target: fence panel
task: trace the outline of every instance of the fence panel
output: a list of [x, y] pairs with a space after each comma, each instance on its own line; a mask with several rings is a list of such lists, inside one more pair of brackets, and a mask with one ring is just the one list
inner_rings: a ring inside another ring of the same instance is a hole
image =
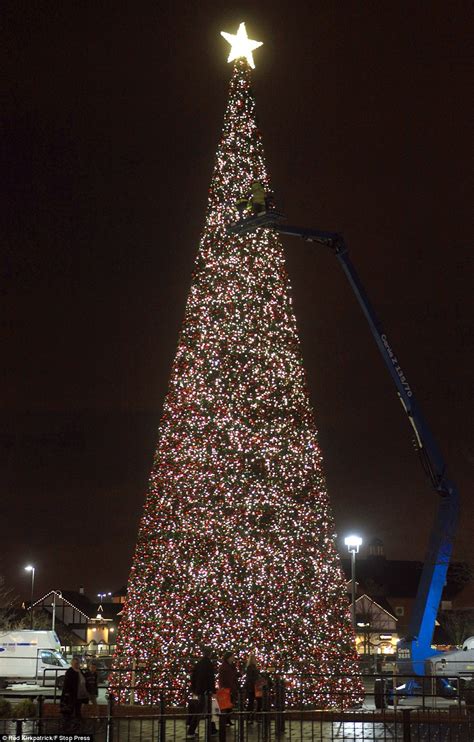
[[[458, 686], [451, 698], [437, 696], [435, 679], [418, 680], [412, 695], [393, 694], [393, 689], [400, 687], [401, 678], [382, 678], [375, 676], [364, 678], [366, 697], [361, 708], [322, 710], [308, 707], [287, 692], [286, 678], [273, 675], [265, 687], [261, 704], [255, 708], [248, 708], [242, 692], [238, 698], [228, 726], [229, 716], [216, 714], [209, 697], [200, 716], [193, 742], [474, 742], [474, 699], [470, 695], [469, 685]], [[144, 706], [134, 703], [136, 686], [118, 683], [123, 687], [122, 703], [115, 701], [111, 692], [107, 701], [102, 687], [98, 706], [86, 705], [80, 719], [61, 719], [56, 689], [43, 690], [50, 697], [30, 693], [29, 698], [35, 701], [35, 718], [16, 718], [14, 711], [22, 706], [13, 702], [26, 697], [6, 690], [3, 694], [13, 718], [0, 718], [0, 736], [20, 742], [40, 734], [50, 736], [72, 734], [93, 735], [94, 742], [186, 742], [188, 729], [186, 708], [173, 707], [170, 702], [171, 694], [152, 685], [150, 693], [156, 700], [153, 705]], [[132, 682], [140, 682], [138, 670]], [[188, 692], [183, 689], [183, 699]]]
[[[280, 718], [274, 710], [260, 712], [259, 717], [251, 722], [246, 712], [233, 713], [232, 725], [228, 727], [222, 716], [218, 719], [218, 728], [215, 736], [210, 731], [210, 725], [206, 724], [207, 713], [203, 713], [194, 738], [195, 742], [274, 742], [474, 742], [474, 715], [456, 710], [441, 710], [404, 709], [396, 711], [319, 712], [286, 710]], [[89, 716], [77, 721], [76, 725], [65, 730], [63, 720], [57, 716], [32, 719], [0, 719], [0, 738], [13, 739], [17, 742], [31, 739], [31, 735], [49, 736], [70, 734], [81, 735], [92, 735], [94, 742], [183, 742], [187, 741], [186, 716], [184, 709], [165, 713], [124, 715], [122, 709], [120, 715], [105, 717]]]

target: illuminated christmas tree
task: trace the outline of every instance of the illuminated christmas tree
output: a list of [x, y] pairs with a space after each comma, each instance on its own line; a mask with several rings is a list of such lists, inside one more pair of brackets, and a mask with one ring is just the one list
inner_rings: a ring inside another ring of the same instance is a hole
[[[230, 647], [241, 660], [254, 650], [262, 668], [273, 668], [287, 677], [290, 697], [323, 707], [349, 705], [362, 699], [344, 578], [335, 544], [334, 526], [326, 491], [314, 417], [309, 401], [282, 247], [276, 233], [268, 228], [238, 237], [229, 235], [225, 227], [238, 218], [236, 203], [257, 181], [270, 190], [251, 86], [252, 50], [261, 44], [247, 39], [243, 23], [237, 35], [222, 34], [233, 44], [229, 61], [235, 58], [226, 113], [210, 189], [206, 219], [159, 431], [157, 447], [117, 643], [115, 668], [136, 668], [136, 672], [123, 674], [122, 685], [133, 682], [137, 702], [155, 701], [160, 689], [165, 689], [171, 702], [183, 703], [191, 659], [204, 643], [219, 656]], [[124, 700], [130, 696], [114, 680], [111, 688]]]

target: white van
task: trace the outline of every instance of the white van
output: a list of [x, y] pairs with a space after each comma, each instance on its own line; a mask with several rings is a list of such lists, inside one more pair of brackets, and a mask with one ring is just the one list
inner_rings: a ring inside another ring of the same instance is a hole
[[434, 675], [448, 677], [453, 677], [465, 675], [470, 676], [474, 675], [474, 637], [470, 637], [464, 641], [462, 648], [454, 651], [441, 652], [434, 656], [427, 659], [427, 662], [429, 674]]
[[32, 683], [42, 686], [54, 686], [61, 687], [64, 681], [64, 675], [69, 666], [61, 651], [59, 640], [56, 632], [52, 631], [18, 630], [0, 634], [0, 687], [5, 688], [8, 684], [20, 682], [27, 683]]

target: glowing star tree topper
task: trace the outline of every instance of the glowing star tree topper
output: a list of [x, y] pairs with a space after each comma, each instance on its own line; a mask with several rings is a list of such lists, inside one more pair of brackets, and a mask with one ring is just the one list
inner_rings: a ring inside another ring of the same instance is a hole
[[256, 41], [248, 38], [245, 23], [241, 22], [237, 34], [231, 34], [221, 31], [221, 34], [231, 46], [229, 56], [227, 61], [231, 62], [242, 57], [246, 59], [251, 68], [255, 68], [252, 52], [263, 44], [263, 42]]

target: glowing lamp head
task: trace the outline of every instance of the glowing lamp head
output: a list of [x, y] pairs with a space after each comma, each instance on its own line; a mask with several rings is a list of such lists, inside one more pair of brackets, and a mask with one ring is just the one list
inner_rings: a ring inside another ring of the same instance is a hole
[[25, 571], [32, 572], [34, 572], [35, 568], [35, 567], [31, 565], [27, 565], [25, 568]]
[[344, 542], [347, 547], [349, 552], [358, 553], [360, 547], [362, 543], [362, 538], [356, 535], [348, 535], [344, 540]]

